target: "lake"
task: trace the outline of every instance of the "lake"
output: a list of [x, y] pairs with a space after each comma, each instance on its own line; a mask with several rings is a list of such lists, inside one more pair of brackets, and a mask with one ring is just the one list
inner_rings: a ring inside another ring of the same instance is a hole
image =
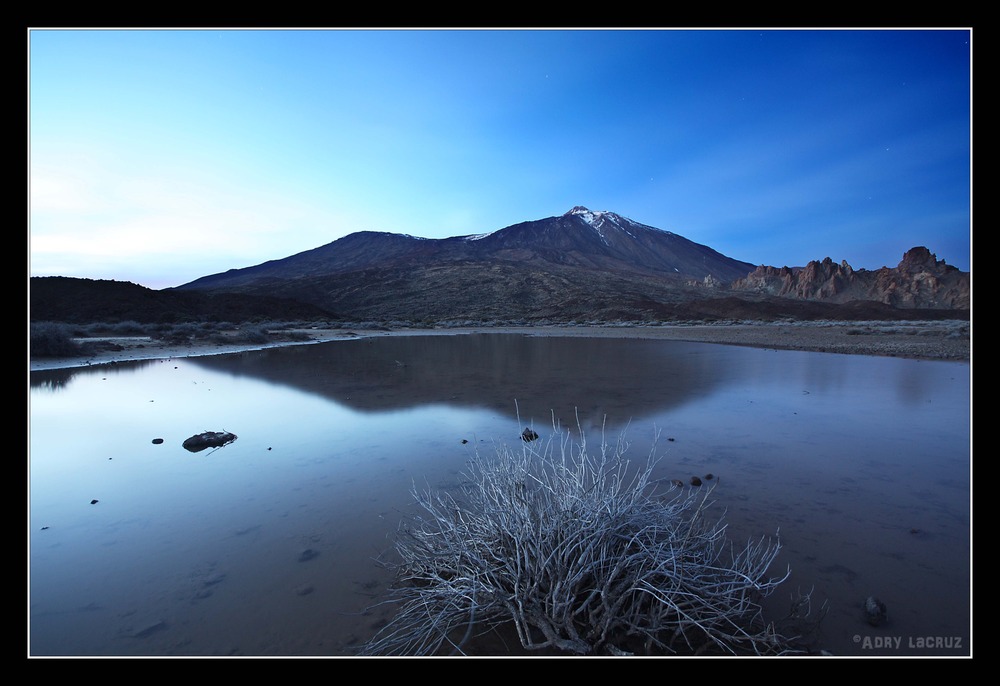
[[[838, 656], [971, 655], [971, 376], [969, 363], [786, 351], [670, 341], [488, 335], [386, 336], [218, 355], [30, 372], [29, 420], [29, 656], [351, 656], [389, 617], [377, 606], [392, 578], [375, 560], [390, 549], [400, 520], [415, 511], [411, 488], [459, 488], [471, 457], [494, 454], [497, 442], [517, 447], [523, 428], [533, 427], [543, 441], [552, 436], [554, 423], [583, 431], [590, 445], [625, 433], [636, 461], [655, 449], [663, 479], [718, 475], [713, 497], [725, 511], [733, 543], [780, 534], [779, 572], [790, 566], [791, 576], [763, 605], [769, 619], [787, 613], [792, 595], [812, 589], [813, 606], [827, 605], [815, 646]], [[186, 438], [207, 431], [231, 431], [238, 439], [221, 448], [192, 453], [181, 446]], [[876, 628], [866, 623], [861, 605], [874, 594], [888, 606], [888, 621]], [[515, 644], [505, 654], [525, 654]]]

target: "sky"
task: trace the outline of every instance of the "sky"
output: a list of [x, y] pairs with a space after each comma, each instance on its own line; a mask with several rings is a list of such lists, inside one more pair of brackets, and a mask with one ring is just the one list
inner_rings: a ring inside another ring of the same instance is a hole
[[737, 260], [773, 266], [799, 266], [828, 257], [861, 270], [896, 266], [911, 247], [923, 246], [949, 264], [970, 271], [972, 228], [972, 31], [968, 28], [912, 29], [560, 30], [38, 29], [28, 29], [29, 274], [120, 280], [160, 289], [307, 251], [362, 229], [434, 238], [475, 234], [565, 213], [578, 204], [673, 232]]

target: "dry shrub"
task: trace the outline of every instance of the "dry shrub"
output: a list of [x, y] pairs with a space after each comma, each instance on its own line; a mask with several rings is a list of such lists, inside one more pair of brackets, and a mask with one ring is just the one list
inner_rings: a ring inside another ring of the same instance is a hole
[[557, 649], [570, 654], [781, 654], [790, 651], [791, 642], [762, 620], [760, 601], [788, 578], [788, 572], [770, 577], [768, 571], [781, 546], [764, 537], [738, 548], [727, 540], [725, 523], [707, 518], [713, 488], [691, 489], [652, 480], [655, 454], [634, 466], [627, 461], [624, 434], [613, 446], [605, 442], [592, 452], [586, 442], [555, 426], [553, 438], [513, 448], [501, 444], [492, 458], [474, 457], [462, 493], [412, 490], [421, 513], [404, 522], [396, 534], [394, 562], [382, 562], [396, 574], [387, 603], [397, 606], [394, 618], [361, 649], [366, 655], [423, 655], [462, 654], [470, 638], [512, 622], [524, 650]]

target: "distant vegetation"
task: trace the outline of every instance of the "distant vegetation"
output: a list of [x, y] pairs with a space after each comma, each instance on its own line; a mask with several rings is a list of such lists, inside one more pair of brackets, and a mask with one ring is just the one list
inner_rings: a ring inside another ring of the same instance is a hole
[[32, 323], [30, 327], [29, 346], [31, 357], [70, 357], [84, 354], [84, 347], [74, 339], [74, 333], [71, 326], [62, 323], [44, 322]]
[[130, 337], [144, 337], [153, 342], [171, 345], [206, 343], [218, 345], [237, 345], [309, 340], [309, 336], [298, 329], [311, 326], [312, 322], [262, 322], [250, 324], [237, 324], [230, 322], [188, 322], [176, 324], [143, 324], [133, 321], [108, 323], [70, 324], [59, 322], [30, 322], [29, 354], [31, 358], [72, 357], [82, 356], [102, 350], [114, 350], [122, 348], [115, 339]]

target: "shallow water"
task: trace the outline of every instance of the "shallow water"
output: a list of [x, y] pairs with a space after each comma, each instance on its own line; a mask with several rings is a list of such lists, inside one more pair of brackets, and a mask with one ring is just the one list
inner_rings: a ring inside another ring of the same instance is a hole
[[[549, 438], [553, 423], [582, 428], [591, 443], [625, 431], [637, 460], [656, 447], [663, 479], [718, 474], [714, 497], [725, 510], [733, 542], [779, 533], [783, 548], [775, 564], [792, 575], [764, 605], [769, 618], [781, 617], [795, 591], [813, 589], [814, 606], [829, 606], [812, 646], [840, 655], [967, 655], [971, 654], [970, 373], [969, 364], [771, 350], [669, 341], [480, 335], [372, 338], [223, 355], [30, 373], [30, 655], [106, 656], [353, 655], [387, 617], [373, 606], [391, 581], [374, 559], [389, 549], [398, 521], [413, 510], [412, 487], [455, 488], [473, 452], [492, 454], [495, 440], [515, 446], [525, 425]], [[224, 448], [191, 454], [180, 446], [191, 434], [224, 429], [239, 437]], [[877, 628], [866, 624], [860, 607], [869, 594], [886, 602], [890, 620]]]

